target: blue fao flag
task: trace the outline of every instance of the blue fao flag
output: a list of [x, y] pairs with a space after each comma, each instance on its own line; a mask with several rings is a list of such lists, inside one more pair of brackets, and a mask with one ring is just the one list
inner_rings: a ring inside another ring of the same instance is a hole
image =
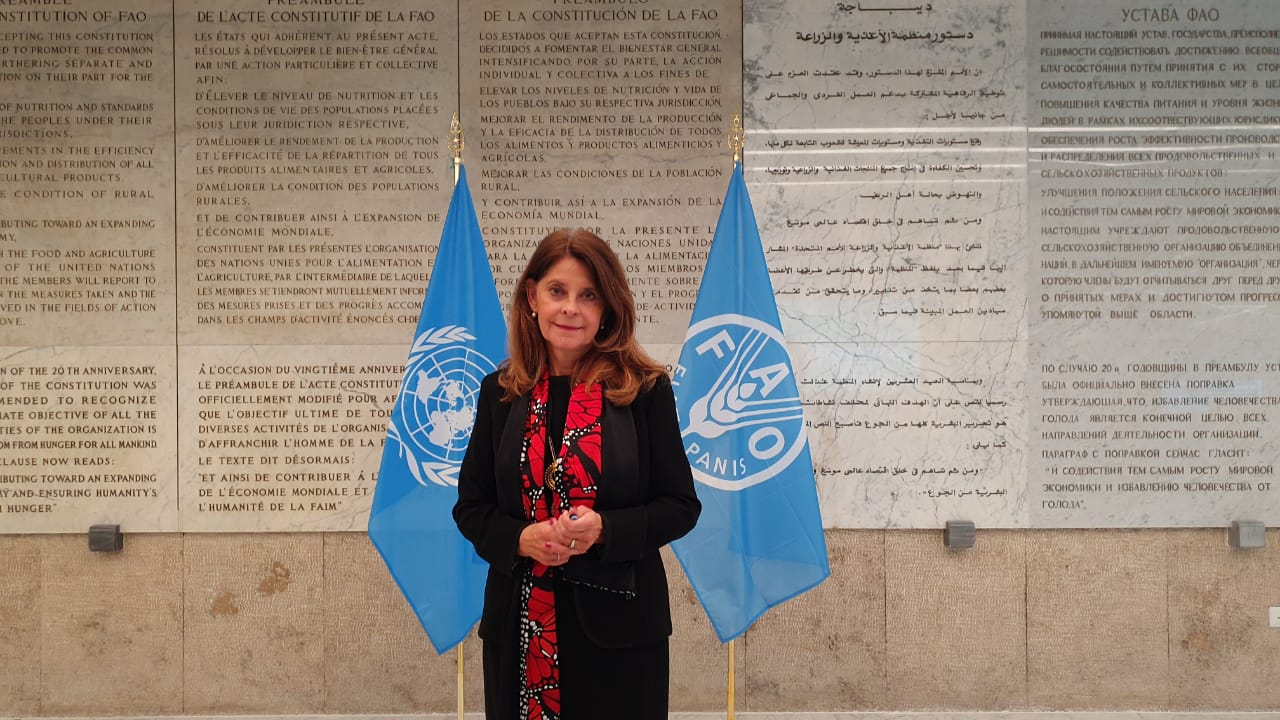
[[480, 381], [506, 357], [506, 326], [463, 168], [453, 193], [419, 321], [391, 418], [370, 514], [368, 534], [439, 654], [461, 643], [480, 617], [487, 566], [458, 530], [450, 512], [457, 498], [457, 475], [474, 424]]
[[673, 383], [684, 443], [704, 509], [694, 530], [672, 546], [722, 643], [743, 634], [766, 610], [814, 587], [830, 574], [800, 396], [779, 318], [756, 221], [739, 164], [735, 164]]

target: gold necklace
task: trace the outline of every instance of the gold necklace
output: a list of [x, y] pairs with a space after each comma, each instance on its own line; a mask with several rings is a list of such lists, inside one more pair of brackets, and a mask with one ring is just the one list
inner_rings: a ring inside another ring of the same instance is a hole
[[553, 447], [549, 431], [546, 433], [547, 457], [549, 460], [544, 471], [544, 485], [553, 492], [556, 491], [557, 478], [562, 462], [558, 455]]

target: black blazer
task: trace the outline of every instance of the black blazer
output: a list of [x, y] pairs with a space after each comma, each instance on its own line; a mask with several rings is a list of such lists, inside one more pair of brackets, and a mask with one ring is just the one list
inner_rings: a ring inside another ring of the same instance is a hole
[[[649, 391], [641, 393], [630, 406], [617, 407], [605, 401], [602, 420], [602, 471], [594, 506], [604, 522], [605, 541], [567, 562], [559, 571], [571, 585], [581, 625], [588, 638], [601, 647], [630, 647], [649, 644], [671, 635], [671, 622], [667, 583], [659, 548], [691, 531], [701, 510], [680, 433], [672, 388], [665, 375]], [[479, 637], [509, 643], [514, 637], [520, 576], [531, 560], [517, 555], [519, 536], [526, 525], [519, 479], [519, 457], [529, 399], [527, 394], [507, 404], [499, 401], [503, 391], [494, 372], [482, 381], [475, 423], [459, 476], [459, 497], [452, 514], [461, 532], [489, 565]]]

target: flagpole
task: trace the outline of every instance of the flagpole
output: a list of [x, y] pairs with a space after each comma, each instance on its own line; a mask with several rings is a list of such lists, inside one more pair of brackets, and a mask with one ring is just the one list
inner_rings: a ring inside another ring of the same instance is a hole
[[464, 693], [465, 685], [464, 662], [464, 654], [463, 650], [465, 641], [457, 646], [456, 658], [457, 670], [457, 682], [456, 687], [457, 701], [457, 716], [458, 720], [464, 720], [465, 706], [465, 698]]
[[727, 661], [728, 665], [727, 680], [727, 720], [734, 720], [735, 678], [735, 640], [730, 640], [727, 644]]
[[[735, 720], [735, 640], [731, 639], [727, 644], [727, 720]], [[735, 114], [726, 141], [733, 154], [733, 160], [735, 167], [741, 159], [745, 143], [745, 133], [740, 114]]]
[[[448, 144], [453, 156], [453, 170], [455, 187], [459, 181], [462, 162], [461, 156], [464, 146], [464, 138], [457, 112], [453, 113], [450, 127]], [[464, 640], [456, 647], [456, 696], [457, 720], [464, 720], [465, 704]]]

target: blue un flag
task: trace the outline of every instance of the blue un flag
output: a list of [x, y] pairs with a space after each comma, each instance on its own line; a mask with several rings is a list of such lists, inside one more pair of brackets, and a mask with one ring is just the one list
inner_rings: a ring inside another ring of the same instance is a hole
[[458, 530], [450, 512], [457, 498], [457, 473], [469, 441], [481, 380], [506, 357], [506, 325], [463, 168], [453, 193], [418, 324], [392, 415], [369, 519], [369, 535], [439, 654], [461, 643], [480, 617], [487, 566]]
[[798, 387], [781, 327], [756, 221], [739, 162], [735, 167], [721, 212], [674, 381], [683, 439], [704, 508], [695, 529], [672, 546], [722, 643], [743, 634], [765, 611], [815, 586], [829, 576], [829, 565]]

